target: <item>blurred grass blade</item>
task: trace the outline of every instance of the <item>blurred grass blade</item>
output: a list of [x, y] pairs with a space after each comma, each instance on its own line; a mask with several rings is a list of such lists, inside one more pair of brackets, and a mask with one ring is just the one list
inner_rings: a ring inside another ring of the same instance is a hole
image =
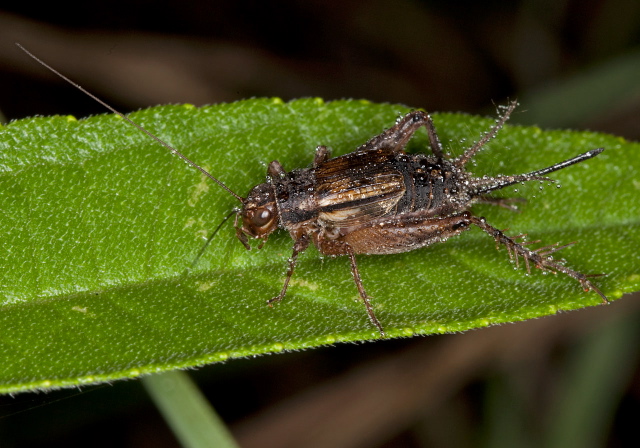
[[182, 371], [172, 371], [143, 377], [142, 382], [176, 437], [184, 448], [239, 448], [225, 425], [187, 373]]
[[594, 331], [582, 341], [566, 369], [554, 401], [555, 407], [549, 414], [548, 440], [542, 446], [553, 448], [594, 448], [604, 446], [618, 405], [633, 375], [640, 354], [638, 342], [640, 335], [638, 327], [638, 315], [634, 314], [614, 321]]
[[483, 434], [486, 439], [481, 445], [486, 448], [505, 448], [509, 447], [532, 448], [537, 446], [531, 436], [531, 425], [527, 418], [526, 406], [522, 396], [514, 385], [509, 382], [513, 379], [511, 375], [501, 375], [492, 378], [488, 378], [486, 391], [483, 403], [484, 407]]

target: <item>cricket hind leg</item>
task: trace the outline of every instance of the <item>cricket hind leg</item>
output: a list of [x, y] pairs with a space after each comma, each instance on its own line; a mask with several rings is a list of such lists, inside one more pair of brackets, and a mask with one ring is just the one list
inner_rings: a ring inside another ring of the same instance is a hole
[[369, 297], [364, 288], [356, 260], [356, 254], [387, 254], [402, 253], [442, 241], [459, 234], [469, 228], [467, 213], [458, 214], [443, 218], [430, 216], [430, 212], [426, 210], [375, 219], [352, 230], [345, 234], [338, 240], [327, 237], [326, 233], [319, 233], [314, 236], [315, 245], [322, 254], [335, 256], [340, 255], [346, 255], [350, 257], [352, 275], [361, 299], [365, 306], [370, 320], [377, 329], [382, 337], [386, 336], [383, 328], [376, 316]]
[[435, 126], [432, 119], [430, 115], [426, 114], [424, 125], [426, 127], [427, 131], [432, 152], [438, 159], [443, 159], [447, 158], [444, 153], [441, 143], [436, 131]]
[[517, 266], [519, 256], [523, 258], [528, 272], [530, 272], [531, 262], [535, 267], [545, 271], [555, 273], [560, 272], [578, 281], [581, 285], [585, 292], [592, 291], [598, 294], [602, 299], [603, 303], [608, 304], [610, 300], [588, 279], [601, 276], [604, 274], [598, 274], [586, 275], [571, 269], [553, 260], [549, 255], [575, 243], [561, 245], [555, 244], [532, 250], [525, 247], [526, 243], [520, 243], [516, 242], [517, 237], [510, 237], [506, 235], [500, 230], [486, 223], [485, 218], [468, 215], [469, 223], [475, 225], [494, 238], [497, 244], [502, 244], [506, 246], [511, 258], [515, 258]]
[[380, 134], [372, 138], [359, 149], [364, 150], [385, 150], [393, 153], [397, 153], [401, 152], [418, 129], [423, 126], [426, 128], [432, 153], [439, 159], [447, 159], [438, 136], [432, 119], [430, 115], [423, 111], [416, 110], [406, 114], [392, 127]]
[[279, 295], [268, 300], [267, 303], [270, 306], [277, 302], [281, 301], [285, 297], [290, 281], [295, 269], [297, 262], [297, 258], [299, 254], [308, 248], [310, 241], [306, 235], [302, 235], [300, 238], [295, 241], [291, 257], [289, 259], [289, 263], [287, 272], [284, 284]]

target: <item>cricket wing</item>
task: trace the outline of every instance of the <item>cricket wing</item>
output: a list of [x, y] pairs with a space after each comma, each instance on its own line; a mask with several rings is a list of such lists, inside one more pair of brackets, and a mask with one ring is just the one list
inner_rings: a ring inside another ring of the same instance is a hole
[[387, 165], [388, 159], [380, 160], [376, 163], [372, 163], [375, 157], [361, 157], [355, 165], [344, 156], [330, 160], [316, 170], [316, 180], [315, 201], [318, 207], [318, 218], [328, 225], [338, 228], [356, 226], [373, 219], [393, 213], [396, 206], [405, 193], [406, 189], [403, 174]]

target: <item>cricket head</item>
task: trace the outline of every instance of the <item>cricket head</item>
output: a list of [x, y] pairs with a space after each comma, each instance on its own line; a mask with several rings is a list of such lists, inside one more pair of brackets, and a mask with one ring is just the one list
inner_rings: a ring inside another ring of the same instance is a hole
[[261, 239], [265, 242], [270, 234], [277, 228], [279, 221], [279, 216], [275, 198], [272, 186], [268, 183], [262, 183], [253, 188], [243, 202], [242, 208], [238, 213], [242, 220], [241, 227], [236, 224], [237, 236], [246, 247], [249, 247], [247, 237], [257, 238]]

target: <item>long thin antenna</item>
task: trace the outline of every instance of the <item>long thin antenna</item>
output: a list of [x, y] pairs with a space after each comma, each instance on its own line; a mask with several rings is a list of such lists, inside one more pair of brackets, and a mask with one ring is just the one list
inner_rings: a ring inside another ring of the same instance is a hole
[[200, 259], [205, 252], [207, 248], [224, 224], [228, 221], [230, 217], [238, 212], [234, 210], [228, 214], [216, 228], [211, 234], [194, 259], [189, 267], [184, 271], [185, 275], [189, 273], [198, 263]]
[[203, 168], [188, 158], [176, 149], [166, 142], [153, 134], [140, 125], [136, 123], [120, 112], [84, 88], [56, 70], [37, 57], [16, 41], [16, 45], [31, 58], [62, 79], [88, 96], [113, 113], [117, 115], [130, 124], [160, 144], [179, 157], [187, 163], [215, 182], [241, 202], [245, 199], [234, 192], [222, 182], [208, 172]]

